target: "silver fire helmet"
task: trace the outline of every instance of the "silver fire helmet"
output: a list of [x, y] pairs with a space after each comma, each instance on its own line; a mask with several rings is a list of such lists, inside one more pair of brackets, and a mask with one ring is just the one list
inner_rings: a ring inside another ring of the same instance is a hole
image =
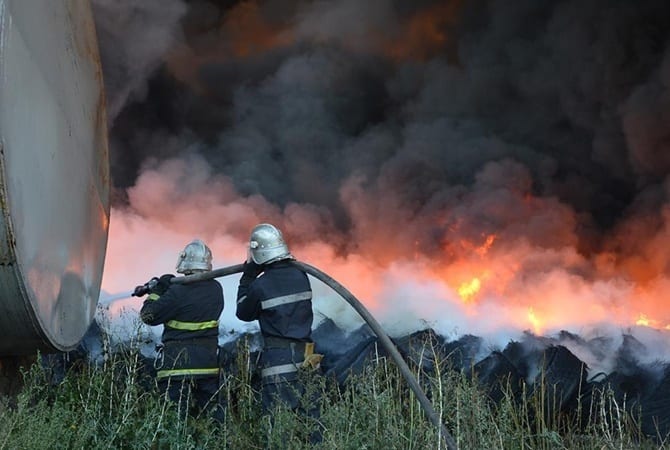
[[285, 259], [293, 259], [279, 229], [270, 224], [265, 223], [257, 225], [253, 230], [250, 237], [249, 248], [251, 257], [256, 264], [266, 264]]
[[187, 245], [179, 255], [176, 267], [176, 272], [183, 274], [188, 274], [199, 271], [211, 271], [212, 267], [212, 254], [209, 248], [205, 245], [203, 241], [199, 239], [195, 239]]

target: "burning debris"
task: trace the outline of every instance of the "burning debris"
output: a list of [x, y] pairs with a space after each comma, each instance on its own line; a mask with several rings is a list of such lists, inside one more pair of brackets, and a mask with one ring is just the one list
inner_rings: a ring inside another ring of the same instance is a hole
[[[467, 335], [451, 340], [428, 328], [411, 334], [393, 339], [393, 343], [424, 386], [430, 386], [429, 379], [441, 371], [455, 371], [479, 383], [491, 402], [496, 405], [509, 396], [518, 403], [537, 395], [545, 399], [545, 413], [547, 418], [563, 415], [570, 417], [578, 427], [587, 427], [604, 397], [612, 396], [629, 414], [639, 418], [641, 431], [648, 436], [662, 437], [670, 434], [670, 398], [667, 394], [670, 387], [670, 363], [661, 361], [645, 364], [635, 358], [642, 345], [633, 335], [624, 335], [614, 353], [615, 362], [610, 373], [595, 372], [575, 354], [590, 349], [597, 351], [604, 348], [600, 338], [585, 340], [573, 334], [564, 332], [553, 338], [526, 333], [519, 340], [511, 341], [501, 349], [491, 349], [481, 337]], [[330, 382], [343, 388], [352, 376], [364, 373], [366, 369], [383, 359], [392, 359], [369, 327], [365, 325], [351, 331], [344, 331], [331, 320], [324, 320], [314, 330], [313, 335], [319, 352], [323, 353], [322, 369]], [[140, 349], [138, 381], [148, 390], [155, 375], [153, 363], [154, 340], [114, 343], [97, 322], [92, 325], [79, 349], [66, 354], [44, 356], [42, 363], [51, 375], [51, 381], [58, 384], [69, 370], [76, 370], [76, 366], [92, 361], [100, 364], [113, 353], [128, 345], [139, 345]], [[225, 374], [238, 374], [246, 370], [252, 383], [261, 383], [254, 364], [262, 339], [258, 331], [237, 334], [220, 345], [221, 368]], [[241, 353], [248, 358], [241, 368]]]

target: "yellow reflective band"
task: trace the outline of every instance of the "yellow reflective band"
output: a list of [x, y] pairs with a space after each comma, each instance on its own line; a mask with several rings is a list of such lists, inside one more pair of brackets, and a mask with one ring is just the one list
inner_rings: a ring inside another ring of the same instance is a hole
[[205, 375], [216, 375], [220, 372], [218, 368], [208, 368], [206, 369], [183, 369], [161, 370], [157, 371], [156, 379], [158, 379], [172, 376]]
[[185, 322], [174, 320], [169, 320], [165, 325], [171, 328], [182, 330], [194, 331], [213, 328], [217, 328], [219, 323], [218, 320], [203, 322]]
[[153, 301], [154, 301], [160, 298], [159, 294], [151, 293], [148, 297], [147, 299]]

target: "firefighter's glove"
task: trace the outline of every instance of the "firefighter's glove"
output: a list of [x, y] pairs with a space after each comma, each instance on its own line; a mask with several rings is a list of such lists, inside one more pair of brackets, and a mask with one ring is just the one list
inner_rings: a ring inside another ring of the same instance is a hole
[[175, 277], [174, 275], [170, 274], [165, 274], [160, 277], [155, 285], [150, 292], [160, 296], [164, 294], [169, 288], [171, 283], [171, 279]]
[[324, 354], [314, 353], [314, 348], [315, 346], [313, 342], [309, 342], [305, 344], [304, 359], [302, 367], [306, 369], [316, 370], [320, 368], [321, 362], [324, 356]]
[[136, 286], [133, 292], [132, 296], [142, 297], [143, 296], [149, 294], [159, 281], [159, 278], [154, 277], [147, 281], [144, 285]]
[[146, 285], [138, 285], [140, 286], [136, 286], [132, 294], [132, 296], [142, 297], [148, 293], [148, 291], [145, 286]]
[[303, 368], [315, 370], [320, 368], [321, 362], [324, 356], [323, 354], [313, 353], [312, 355], [306, 356], [302, 364]]
[[264, 271], [263, 266], [256, 263], [252, 260], [246, 260], [243, 265], [243, 273], [239, 283], [242, 285], [248, 285], [260, 275]]

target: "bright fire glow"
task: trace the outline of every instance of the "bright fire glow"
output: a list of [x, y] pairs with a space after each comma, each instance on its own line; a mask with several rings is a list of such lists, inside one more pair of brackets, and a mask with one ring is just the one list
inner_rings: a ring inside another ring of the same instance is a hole
[[480, 291], [481, 286], [481, 282], [479, 278], [476, 277], [471, 280], [460, 285], [458, 289], [457, 288], [458, 293], [462, 299], [466, 302], [472, 300], [475, 295]]
[[649, 318], [646, 314], [640, 314], [638, 318], [635, 322], [636, 325], [658, 329], [670, 329], [670, 324], [664, 324], [660, 321]]
[[650, 322], [651, 323], [649, 319], [646, 315], [642, 314], [641, 313], [637, 321], [636, 322], [637, 325], [644, 326], [650, 326]]
[[[266, 221], [278, 224], [284, 231], [293, 253], [297, 258], [326, 272], [353, 293], [391, 333], [431, 326], [444, 332], [464, 331], [479, 335], [496, 333], [502, 330], [529, 330], [538, 334], [563, 330], [580, 332], [591, 325], [605, 323], [624, 327], [637, 326], [666, 329], [670, 321], [665, 302], [670, 280], [660, 275], [637, 282], [626, 270], [629, 266], [613, 258], [587, 258], [577, 250], [569, 233], [559, 228], [538, 235], [535, 242], [513, 230], [501, 228], [499, 232], [468, 235], [469, 227], [462, 221], [443, 227], [445, 234], [438, 252], [431, 253], [420, 233], [413, 233], [412, 223], [397, 225], [379, 221], [373, 209], [358, 206], [373, 204], [378, 198], [367, 198], [364, 191], [351, 193], [352, 213], [358, 224], [347, 252], [334, 243], [345, 241], [322, 222], [313, 210], [294, 205], [281, 210], [258, 196], [245, 198], [236, 193], [230, 180], [212, 174], [205, 162], [173, 160], [143, 173], [128, 194], [130, 205], [126, 210], [112, 210], [108, 251], [102, 288], [109, 296], [128, 291], [153, 276], [173, 272], [177, 253], [195, 236], [204, 239], [213, 251], [215, 268], [237, 264], [245, 259], [247, 234], [255, 224]], [[319, 317], [329, 317], [341, 326], [360, 327], [361, 321], [341, 299], [317, 284], [315, 298], [320, 310]], [[246, 326], [233, 317], [237, 277], [231, 276], [219, 280], [224, 286], [226, 302], [222, 323], [226, 329], [238, 330]], [[543, 199], [528, 202], [526, 192], [519, 194], [519, 202], [527, 204], [536, 215]], [[185, 192], [177, 184], [186, 177], [191, 183]], [[180, 208], [156, 209], [155, 204], [176, 204]], [[110, 305], [110, 314], [120, 314], [118, 306]], [[549, 209], [553, 215], [558, 208], [551, 204]], [[637, 274], [641, 263], [639, 258], [635, 265]], [[130, 299], [136, 305], [142, 304], [139, 299]], [[552, 240], [539, 245], [548, 235]]]
[[475, 248], [476, 253], [483, 257], [489, 250], [493, 244], [496, 238], [496, 236], [492, 234], [486, 237], [485, 243], [476, 249]]
[[532, 326], [532, 331], [536, 334], [541, 334], [543, 330], [542, 327], [542, 323], [541, 321], [536, 314], [534, 310], [531, 306], [528, 310], [527, 317]]

